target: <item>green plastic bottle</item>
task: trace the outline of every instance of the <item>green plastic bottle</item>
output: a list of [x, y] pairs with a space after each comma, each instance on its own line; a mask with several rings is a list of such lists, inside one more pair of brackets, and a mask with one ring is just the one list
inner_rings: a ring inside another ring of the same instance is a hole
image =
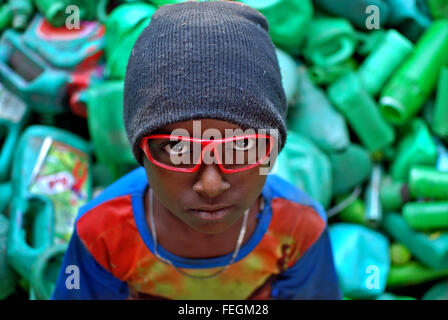
[[9, 222], [7, 218], [0, 212], [0, 300], [5, 299], [15, 291], [18, 279], [16, 272], [9, 266], [6, 252], [8, 243], [7, 241], [8, 237]]
[[427, 0], [428, 5], [431, 12], [432, 17], [435, 19], [444, 18], [448, 18], [448, 1], [446, 0]]
[[441, 67], [437, 91], [437, 95], [433, 113], [432, 129], [435, 133], [441, 137], [448, 138], [448, 66]]
[[403, 216], [405, 220], [409, 226], [416, 230], [422, 230], [424, 231], [446, 229], [448, 228], [448, 201], [441, 201], [439, 202], [411, 202], [404, 205], [403, 210]]
[[417, 165], [435, 166], [437, 159], [437, 147], [425, 123], [422, 119], [418, 118], [413, 120], [410, 124], [409, 128], [410, 128], [409, 132], [400, 141], [397, 154], [394, 161], [391, 164], [390, 170], [392, 178], [397, 181], [407, 182], [411, 168], [411, 167]]
[[32, 15], [34, 10], [32, 0], [9, 0], [9, 4], [13, 15], [12, 26], [15, 29], [23, 30], [27, 26], [28, 22]]
[[328, 154], [332, 166], [333, 178], [333, 190], [334, 194], [338, 195], [346, 193], [356, 186], [363, 183], [367, 179], [372, 168], [372, 161], [369, 154], [365, 149], [358, 145], [352, 144], [340, 152], [332, 152]]
[[319, 17], [312, 20], [308, 30], [306, 43], [303, 54], [310, 63], [320, 66], [331, 66], [340, 64], [350, 58], [354, 53], [357, 43], [357, 39], [355, 31], [348, 20], [341, 18]]
[[332, 103], [343, 113], [350, 125], [366, 148], [370, 151], [379, 151], [391, 145], [396, 137], [393, 129], [382, 117], [372, 97], [365, 91], [357, 74], [350, 71], [334, 83], [328, 89], [328, 95]]
[[254, 8], [261, 12], [266, 18], [269, 24], [270, 35], [274, 43], [287, 51], [295, 54], [299, 52], [299, 49], [302, 45], [312, 19], [314, 10], [313, 5], [311, 0], [241, 0], [239, 1]]
[[422, 166], [415, 166], [410, 170], [409, 179], [409, 189], [412, 197], [417, 198], [422, 197], [436, 199], [444, 199], [448, 200], [448, 172], [440, 171], [432, 167]]
[[282, 79], [282, 83], [285, 93], [287, 102], [289, 106], [296, 104], [298, 93], [298, 87], [300, 79], [298, 72], [298, 65], [291, 55], [280, 49], [276, 48], [276, 53], [281, 73]]
[[392, 265], [389, 272], [387, 280], [387, 287], [390, 288], [404, 287], [408, 286], [417, 285], [427, 282], [439, 279], [448, 276], [448, 269], [441, 270], [437, 270], [427, 267], [416, 261], [411, 261], [403, 265]]
[[66, 101], [67, 93], [67, 85], [70, 80], [70, 74], [65, 71], [51, 67], [44, 59], [24, 45], [19, 34], [12, 30], [8, 30], [4, 32], [0, 42], [0, 80], [4, 85], [8, 89], [19, 97], [34, 111], [44, 114], [59, 114], [67, 111]]
[[27, 128], [21, 137], [14, 158], [13, 173], [13, 198], [10, 211], [11, 225], [8, 237], [8, 258], [11, 265], [20, 275], [30, 281], [33, 266], [37, 259], [50, 247], [55, 244], [68, 242], [73, 231], [74, 223], [79, 207], [90, 201], [92, 188], [90, 169], [90, 145], [76, 135], [58, 128], [36, 125]]
[[98, 161], [112, 169], [111, 176], [116, 179], [138, 165], [132, 153], [127, 137], [123, 121], [123, 95], [124, 85], [123, 81], [110, 81], [100, 82], [94, 85], [87, 90], [87, 108], [88, 116], [87, 121], [94, 152]]
[[0, 182], [5, 181], [9, 179], [11, 159], [16, 146], [16, 145], [20, 132], [28, 121], [30, 113], [26, 104], [8, 90], [0, 83]]
[[66, 11], [69, 6], [73, 5], [78, 7], [80, 20], [95, 20], [97, 16], [97, 10], [98, 2], [90, 0], [34, 0], [34, 3], [38, 10], [44, 15], [46, 19], [52, 26], [57, 27], [61, 27], [65, 25], [67, 20], [72, 13], [71, 11]]
[[106, 21], [106, 44], [105, 48], [106, 66], [105, 74], [107, 78], [114, 79], [124, 79], [127, 65], [132, 49], [137, 39], [143, 30], [149, 23], [152, 15], [157, 8], [147, 3], [130, 3], [120, 5], [111, 12]]
[[413, 44], [396, 30], [390, 29], [387, 32], [381, 44], [363, 61], [358, 70], [359, 75], [365, 89], [371, 95], [376, 96], [380, 91], [384, 84], [407, 56], [409, 55], [413, 48]]
[[381, 183], [380, 190], [380, 198], [381, 204], [385, 212], [392, 211], [401, 211], [402, 206], [407, 202], [408, 202], [410, 198], [408, 185], [404, 183], [398, 181], [394, 181], [390, 176], [385, 176]]
[[419, 111], [435, 87], [441, 67], [448, 62], [448, 26], [448, 19], [434, 21], [419, 40], [413, 51], [386, 85], [381, 93], [380, 106], [383, 116], [390, 122], [397, 125], [401, 125], [405, 123]]
[[428, 267], [439, 270], [448, 269], [448, 232], [439, 232], [431, 234], [428, 234], [412, 229], [400, 214], [394, 213], [388, 213], [384, 215], [382, 222], [382, 226], [387, 233], [394, 241], [399, 242], [406, 246], [415, 257], [422, 263]]
[[45, 20], [41, 14], [36, 14], [23, 36], [23, 40], [27, 47], [42, 57], [54, 67], [69, 70], [74, 70], [81, 71], [95, 66], [103, 55], [105, 44], [105, 27], [97, 22], [84, 21], [80, 22], [80, 29], [69, 29], [64, 26], [57, 28], [53, 27]]
[[345, 120], [339, 112], [335, 110], [328, 100], [324, 92], [313, 84], [304, 65], [299, 65], [297, 73], [299, 78], [297, 93], [300, 98], [297, 105], [290, 109], [288, 117], [288, 124], [290, 129], [307, 137], [321, 149], [327, 152], [334, 152], [341, 151], [347, 148], [350, 143], [348, 131]]
[[331, 164], [326, 155], [314, 144], [307, 138], [295, 132], [290, 130], [288, 134], [287, 140], [285, 145], [278, 157], [275, 165], [272, 174], [276, 174], [303, 190], [326, 208], [330, 203], [332, 196], [332, 179]]

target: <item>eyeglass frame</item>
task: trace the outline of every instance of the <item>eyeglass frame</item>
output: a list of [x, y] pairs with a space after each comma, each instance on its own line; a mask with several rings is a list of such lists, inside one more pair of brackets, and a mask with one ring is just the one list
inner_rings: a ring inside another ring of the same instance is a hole
[[[263, 158], [255, 163], [243, 168], [230, 169], [226, 169], [220, 161], [219, 154], [218, 152], [214, 152], [214, 157], [217, 161], [216, 163], [223, 173], [237, 173], [251, 169], [260, 165], [269, 158], [274, 147], [275, 140], [274, 137], [268, 134], [256, 134], [242, 135], [221, 139], [203, 139], [167, 134], [154, 134], [142, 138], [139, 145], [142, 150], [148, 159], [150, 161], [154, 164], [165, 169], [177, 172], [193, 173], [198, 171], [203, 162], [204, 152], [209, 149], [216, 151], [215, 145], [219, 145], [226, 142], [254, 138], [265, 138], [269, 139], [269, 150]], [[168, 139], [188, 141], [201, 144], [201, 154], [198, 162], [193, 168], [178, 168], [169, 166], [159, 162], [152, 156], [149, 149], [148, 140], [153, 139]]]

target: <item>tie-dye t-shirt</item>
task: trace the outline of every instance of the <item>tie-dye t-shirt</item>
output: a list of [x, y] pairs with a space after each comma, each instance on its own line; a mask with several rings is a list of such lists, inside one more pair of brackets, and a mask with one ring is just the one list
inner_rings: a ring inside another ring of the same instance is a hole
[[[325, 213], [322, 207], [297, 188], [277, 176], [269, 175], [262, 193], [265, 202], [264, 208], [258, 215], [258, 221], [255, 231], [243, 245], [235, 261], [222, 273], [210, 279], [197, 279], [185, 276], [172, 266], [158, 259], [153, 253], [153, 242], [144, 211], [144, 193], [148, 185], [144, 168], [139, 168], [128, 174], [110, 186], [99, 196], [81, 209], [75, 223], [75, 229], [62, 264], [53, 299], [233, 299], [340, 299], [341, 295], [335, 270]], [[212, 258], [192, 259], [176, 256], [158, 245], [158, 253], [188, 274], [209, 275], [231, 262], [232, 254]], [[68, 285], [73, 279], [67, 278], [79, 275], [78, 282]], [[72, 270], [75, 265], [77, 274], [65, 271]]]

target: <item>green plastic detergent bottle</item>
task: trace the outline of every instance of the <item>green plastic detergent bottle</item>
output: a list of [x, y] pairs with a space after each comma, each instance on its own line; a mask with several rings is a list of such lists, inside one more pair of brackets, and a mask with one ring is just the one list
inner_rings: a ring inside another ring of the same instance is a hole
[[432, 137], [431, 136], [426, 124], [422, 119], [418, 118], [413, 120], [410, 124], [408, 133], [400, 141], [397, 154], [391, 165], [390, 170], [392, 178], [397, 181], [406, 182], [408, 179], [411, 167], [415, 165], [421, 165], [434, 166], [437, 160], [437, 147]]
[[440, 71], [439, 81], [438, 83], [436, 100], [433, 112], [432, 130], [439, 136], [444, 138], [448, 138], [448, 66], [444, 66]]
[[393, 129], [382, 117], [376, 105], [375, 101], [365, 90], [357, 74], [353, 72], [349, 72], [332, 84], [328, 89], [328, 95], [330, 100], [344, 115], [348, 122], [359, 138], [364, 146], [371, 152], [379, 151], [391, 145], [395, 138], [395, 133]]
[[0, 212], [0, 301], [6, 298], [15, 291], [18, 279], [16, 272], [9, 266], [7, 256], [7, 244], [9, 226], [9, 222], [7, 218]]
[[413, 44], [401, 34], [391, 28], [387, 32], [381, 44], [371, 53], [367, 57], [360, 66], [358, 70], [359, 75], [365, 89], [371, 95], [376, 96], [380, 91], [384, 84], [404, 60], [409, 55], [413, 48]]
[[434, 19], [447, 18], [448, 18], [448, 1], [446, 0], [427, 0], [427, 3], [429, 7], [431, 14]]
[[9, 4], [0, 4], [0, 34], [6, 29], [10, 27], [12, 22], [13, 16], [12, 11]]
[[105, 74], [107, 78], [114, 79], [124, 79], [127, 65], [132, 49], [137, 39], [143, 30], [150, 22], [152, 14], [156, 11], [156, 7], [146, 3], [130, 3], [120, 5], [111, 12], [106, 21], [106, 44], [105, 48], [106, 66]]
[[269, 25], [270, 35], [274, 43], [278, 46], [296, 55], [302, 45], [312, 19], [314, 10], [313, 5], [311, 0], [241, 0], [239, 1], [254, 8], [261, 12], [267, 18]]
[[387, 0], [340, 0], [336, 1], [332, 0], [314, 0], [315, 7], [336, 16], [340, 16], [348, 19], [359, 29], [366, 30], [366, 21], [370, 14], [370, 11], [366, 12], [366, 9], [371, 5], [377, 6], [379, 17], [378, 21], [381, 29], [387, 23], [390, 12], [390, 9]]
[[389, 243], [386, 237], [380, 233], [363, 226], [357, 224], [341, 223], [334, 223], [329, 227], [329, 231], [336, 270], [339, 280], [340, 286], [344, 296], [356, 299], [372, 299], [385, 291], [387, 277], [390, 267]]
[[413, 51], [395, 73], [385, 86], [381, 93], [380, 106], [382, 113], [387, 120], [396, 125], [403, 125], [419, 111], [433, 90], [437, 82], [441, 67], [448, 62], [448, 19], [434, 21], [419, 40]]
[[90, 169], [90, 145], [76, 135], [61, 129], [46, 126], [34, 125], [27, 128], [20, 139], [17, 151], [14, 155], [12, 178], [14, 196], [10, 208], [11, 225], [8, 238], [8, 257], [10, 264], [21, 276], [30, 281], [35, 271], [36, 262], [45, 251], [54, 245], [68, 242], [73, 231], [74, 223], [79, 207], [90, 201], [92, 188]]
[[348, 20], [342, 18], [322, 17], [317, 17], [312, 20], [307, 33], [306, 44], [303, 53], [307, 60], [313, 64], [320, 66], [329, 66], [341, 64], [352, 56], [355, 50], [357, 43], [357, 37], [354, 29]]
[[300, 98], [295, 106], [291, 108], [288, 117], [288, 124], [290, 129], [307, 137], [321, 149], [327, 152], [335, 152], [343, 150], [348, 147], [350, 143], [348, 131], [345, 120], [339, 112], [335, 110], [328, 100], [324, 92], [313, 84], [304, 65], [299, 65], [297, 72], [299, 79], [298, 84], [297, 93]]
[[330, 203], [332, 196], [332, 181], [331, 164], [326, 155], [311, 141], [307, 138], [295, 132], [290, 130], [284, 147], [280, 153], [271, 174], [276, 174], [298, 187], [304, 191], [313, 198], [327, 208]]
[[9, 4], [13, 15], [12, 26], [14, 29], [23, 30], [27, 26], [28, 22], [32, 15], [34, 10], [32, 0], [9, 0]]
[[51, 25], [57, 27], [61, 27], [65, 25], [67, 20], [74, 11], [70, 10], [70, 6], [76, 6], [79, 11], [79, 16], [80, 20], [96, 20], [98, 2], [90, 0], [34, 0], [34, 3], [37, 8], [45, 17]]
[[392, 265], [389, 272], [387, 282], [387, 287], [389, 288], [406, 287], [404, 286], [418, 285], [427, 282], [443, 278], [448, 276], [448, 269], [441, 270], [437, 270], [427, 267], [423, 265], [417, 261], [411, 261], [403, 265]]
[[24, 102], [17, 97], [8, 90], [0, 83], [0, 182], [7, 180], [9, 177], [11, 160], [20, 132], [27, 122], [30, 114], [29, 109]]
[[410, 227], [403, 217], [399, 214], [390, 212], [384, 215], [382, 221], [382, 225], [385, 231], [397, 242], [399, 242], [406, 246], [415, 257], [422, 263], [428, 267], [439, 270], [448, 269], [448, 232], [438, 232], [430, 234], [417, 231]]
[[282, 83], [285, 93], [287, 102], [289, 106], [296, 104], [297, 100], [298, 92], [298, 87], [300, 79], [298, 72], [298, 65], [291, 55], [280, 49], [276, 48], [276, 53], [279, 65], [282, 78]]
[[41, 56], [54, 67], [63, 69], [80, 71], [96, 65], [103, 54], [105, 45], [105, 27], [97, 22], [84, 21], [80, 22], [79, 28], [69, 29], [65, 26], [57, 28], [52, 26], [47, 22], [42, 15], [36, 14], [23, 36], [23, 42], [34, 52]]
[[94, 152], [98, 161], [99, 162], [106, 165], [112, 172], [112, 180], [116, 179], [138, 165], [132, 153], [127, 137], [123, 121], [123, 99], [124, 81], [110, 81], [100, 82], [90, 87], [87, 91], [87, 110], [88, 114], [87, 121]]
[[33, 110], [37, 112], [52, 115], [64, 112], [68, 109], [65, 102], [67, 92], [67, 84], [70, 80], [70, 74], [65, 71], [51, 67], [42, 57], [25, 46], [19, 34], [12, 30], [6, 30], [0, 41], [0, 81], [12, 92], [18, 96]]

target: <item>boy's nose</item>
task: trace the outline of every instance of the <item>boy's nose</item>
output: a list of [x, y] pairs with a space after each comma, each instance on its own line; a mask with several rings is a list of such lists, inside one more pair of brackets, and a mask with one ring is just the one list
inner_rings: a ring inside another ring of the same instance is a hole
[[198, 179], [193, 186], [193, 190], [204, 196], [215, 197], [221, 194], [230, 188], [230, 184], [223, 179], [223, 175], [219, 167], [215, 164], [208, 165], [202, 164], [203, 168], [201, 168]]

